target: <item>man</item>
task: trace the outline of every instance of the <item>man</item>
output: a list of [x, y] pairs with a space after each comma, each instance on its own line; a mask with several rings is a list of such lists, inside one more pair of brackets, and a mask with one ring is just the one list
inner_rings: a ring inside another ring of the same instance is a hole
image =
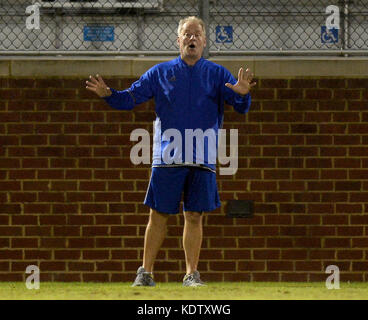
[[[151, 177], [144, 203], [150, 207], [150, 215], [145, 234], [143, 264], [137, 271], [137, 275], [133, 286], [154, 286], [153, 267], [155, 259], [165, 237], [167, 220], [170, 214], [178, 214], [182, 193], [184, 193], [184, 217], [183, 244], [186, 262], [186, 274], [183, 280], [183, 286], [204, 286], [197, 268], [202, 240], [202, 226], [203, 212], [213, 210], [220, 206], [220, 202], [217, 189], [215, 165], [207, 159], [218, 150], [210, 149], [208, 140], [203, 142], [204, 152], [198, 156], [198, 140], [193, 152], [189, 150], [187, 141], [182, 142], [183, 149], [170, 146], [170, 137], [160, 134], [169, 129], [174, 129], [184, 137], [187, 129], [213, 130], [216, 134], [222, 124], [225, 102], [231, 105], [240, 113], [246, 113], [249, 109], [251, 101], [249, 91], [255, 84], [252, 80], [253, 76], [248, 69], [244, 72], [240, 67], [237, 81], [225, 68], [201, 57], [206, 44], [205, 27], [203, 21], [195, 17], [188, 17], [179, 21], [177, 42], [180, 49], [180, 56], [173, 60], [156, 65], [147, 71], [127, 90], [117, 91], [108, 87], [100, 76], [90, 77], [86, 88], [94, 92], [114, 108], [128, 110], [154, 97], [156, 114], [152, 170]], [[188, 151], [193, 158], [192, 162], [187, 159]], [[176, 161], [167, 161], [168, 157]]]

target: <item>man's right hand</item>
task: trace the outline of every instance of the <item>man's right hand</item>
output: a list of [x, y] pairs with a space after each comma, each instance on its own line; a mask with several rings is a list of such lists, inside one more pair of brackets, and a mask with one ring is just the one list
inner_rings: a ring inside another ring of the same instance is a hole
[[112, 93], [112, 92], [108, 86], [107, 88], [107, 86], [103, 80], [102, 77], [97, 74], [96, 77], [96, 78], [90, 75], [89, 78], [90, 81], [87, 80], [86, 83], [86, 89], [94, 92], [100, 97], [102, 98], [110, 96]]

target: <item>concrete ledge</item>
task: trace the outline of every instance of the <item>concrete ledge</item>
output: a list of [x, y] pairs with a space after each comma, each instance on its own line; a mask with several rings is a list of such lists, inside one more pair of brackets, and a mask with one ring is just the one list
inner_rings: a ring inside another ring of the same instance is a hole
[[[155, 64], [173, 59], [174, 57], [94, 57], [87, 56], [69, 57], [25, 57], [17, 56], [11, 57], [0, 57], [0, 76], [15, 77], [87, 77], [88, 75], [98, 73], [102, 75], [125, 77], [138, 77]], [[224, 66], [228, 69], [236, 76], [238, 71], [241, 66], [250, 68], [257, 77], [287, 78], [294, 77], [328, 76], [339, 77], [368, 77], [368, 58], [354, 57], [344, 58], [328, 57], [214, 57], [209, 60]]]
[[10, 75], [10, 71], [9, 69], [10, 63], [7, 61], [1, 61], [0, 59], [0, 76], [8, 76]]

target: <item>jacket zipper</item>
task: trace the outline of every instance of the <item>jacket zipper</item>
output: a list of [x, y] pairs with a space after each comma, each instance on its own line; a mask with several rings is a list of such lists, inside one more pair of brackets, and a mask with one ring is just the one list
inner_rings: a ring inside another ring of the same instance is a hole
[[191, 100], [191, 96], [192, 80], [193, 67], [189, 67], [189, 91], [188, 89], [189, 93], [189, 104], [190, 112], [192, 107]]

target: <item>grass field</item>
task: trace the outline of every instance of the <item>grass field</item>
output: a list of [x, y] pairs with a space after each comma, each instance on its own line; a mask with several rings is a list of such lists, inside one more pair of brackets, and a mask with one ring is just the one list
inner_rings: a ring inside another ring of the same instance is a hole
[[246, 282], [210, 283], [205, 287], [195, 288], [182, 287], [181, 283], [159, 283], [155, 288], [140, 287], [130, 288], [131, 283], [59, 283], [41, 282], [39, 290], [28, 290], [23, 282], [4, 282], [0, 284], [0, 300], [8, 299], [13, 300], [125, 300], [272, 300], [276, 299], [287, 300], [291, 299], [300, 300], [318, 300], [322, 299], [331, 300], [349, 299], [360, 300], [368, 300], [368, 283], [340, 283], [340, 289], [328, 290], [323, 283], [263, 283], [259, 282], [253, 283]]

